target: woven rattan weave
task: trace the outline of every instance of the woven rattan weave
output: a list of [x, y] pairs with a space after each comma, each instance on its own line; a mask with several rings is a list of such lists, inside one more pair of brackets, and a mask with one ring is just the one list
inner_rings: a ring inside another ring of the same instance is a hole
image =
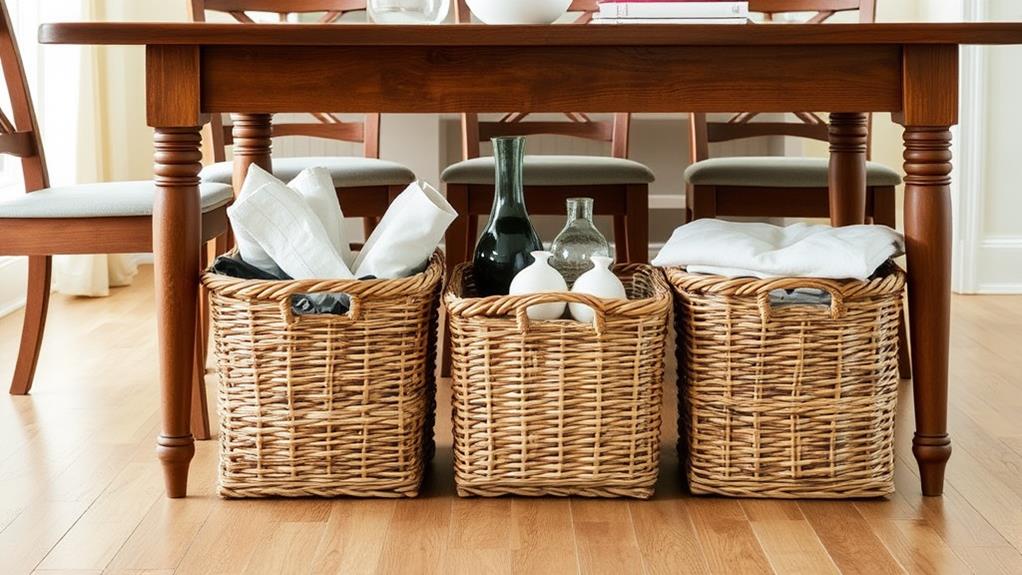
[[[880, 496], [893, 492], [895, 410], [898, 386], [898, 328], [905, 282], [904, 273], [890, 265], [872, 281], [728, 278], [688, 274], [682, 269], [667, 269], [668, 279], [675, 289], [681, 419], [681, 453], [687, 452], [688, 479], [692, 493], [750, 497], [795, 498], [843, 498]], [[770, 293], [808, 287], [830, 293], [829, 305], [775, 305]]]
[[[434, 364], [439, 301], [445, 266], [442, 255], [438, 250], [423, 273], [398, 280], [265, 281], [242, 280], [206, 272], [202, 283], [211, 292], [211, 317], [219, 377], [220, 453], [220, 494], [225, 497], [315, 496], [416, 497], [427, 461], [432, 456], [435, 397]], [[290, 307], [293, 294], [342, 293], [351, 295], [351, 309], [346, 316], [330, 315], [294, 316]]]
[[[452, 332], [453, 421], [455, 476], [458, 492], [461, 496], [539, 495], [647, 498], [652, 495], [658, 473], [663, 374], [671, 301], [670, 290], [660, 271], [645, 265], [616, 266], [614, 270], [629, 289], [629, 300], [604, 300], [579, 294], [543, 294], [476, 298], [470, 265], [456, 268], [444, 297]], [[530, 305], [554, 301], [584, 302], [594, 308], [596, 315], [593, 325], [569, 320], [529, 321], [525, 311]]]

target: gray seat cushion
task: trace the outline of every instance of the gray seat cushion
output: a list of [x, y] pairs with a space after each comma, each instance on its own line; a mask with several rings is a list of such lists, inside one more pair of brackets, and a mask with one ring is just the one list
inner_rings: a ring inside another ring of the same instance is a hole
[[[405, 186], [415, 181], [415, 174], [409, 168], [397, 163], [379, 159], [355, 157], [300, 157], [298, 158], [273, 158], [273, 175], [286, 182], [291, 180], [303, 170], [312, 167], [323, 167], [328, 169], [331, 173], [336, 188], [375, 186]], [[222, 162], [205, 167], [200, 174], [202, 181], [227, 184], [232, 184], [233, 166], [232, 162]]]
[[[152, 216], [155, 196], [155, 184], [151, 181], [130, 181], [89, 184], [50, 188], [19, 195], [15, 198], [0, 203], [0, 218], [86, 218]], [[232, 187], [220, 184], [202, 184], [199, 189], [203, 214], [230, 203], [233, 198]]]
[[[691, 165], [685, 172], [686, 183], [697, 185], [808, 188], [826, 188], [828, 184], [828, 171], [829, 161], [825, 158], [781, 157], [734, 157], [704, 160]], [[867, 162], [867, 186], [895, 186], [901, 183], [901, 175], [892, 169], [878, 163]]]
[[[610, 157], [588, 156], [544, 155], [540, 156], [526, 156], [524, 164], [524, 185], [603, 185], [652, 183], [655, 179], [653, 172], [642, 164], [630, 160]], [[495, 177], [495, 166], [493, 156], [488, 156], [466, 160], [449, 166], [440, 177], [444, 182], [458, 184], [493, 184]]]

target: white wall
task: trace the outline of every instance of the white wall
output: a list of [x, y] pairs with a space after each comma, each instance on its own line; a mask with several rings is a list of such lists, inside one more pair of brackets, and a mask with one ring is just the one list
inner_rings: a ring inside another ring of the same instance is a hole
[[[1019, 182], [1018, 167], [1022, 152], [1017, 136], [1022, 130], [1022, 116], [1017, 105], [1022, 99], [1022, 77], [1019, 73], [1022, 47], [968, 47], [963, 49], [961, 125], [956, 129], [956, 157], [953, 192], [955, 204], [955, 290], [962, 293], [1022, 293], [1022, 186]], [[1022, 4], [1016, 0], [960, 0], [946, 3], [958, 5], [957, 13], [942, 3], [927, 7], [927, 14], [937, 19], [953, 19], [1022, 21]]]

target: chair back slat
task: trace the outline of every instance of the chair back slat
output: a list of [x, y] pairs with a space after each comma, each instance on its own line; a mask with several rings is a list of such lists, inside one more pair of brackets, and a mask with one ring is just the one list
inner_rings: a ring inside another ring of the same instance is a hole
[[8, 154], [21, 159], [25, 190], [29, 192], [48, 187], [48, 176], [38, 124], [16, 38], [5, 0], [0, 0], [0, 61], [12, 111], [11, 118], [0, 111], [0, 154]]
[[[811, 112], [793, 112], [796, 121], [754, 121], [761, 114], [742, 112], [734, 115], [725, 121], [709, 121], [706, 114], [696, 113], [691, 115], [690, 130], [692, 162], [702, 161], [709, 157], [709, 144], [766, 136], [787, 136], [828, 142], [828, 124], [816, 114]], [[766, 15], [768, 21], [773, 22], [776, 15], [787, 13], [807, 13], [812, 14], [803, 22], [814, 24], [823, 23], [840, 12], [858, 11], [860, 23], [871, 23], [875, 21], [876, 0], [750, 0], [749, 9]], [[869, 126], [871, 132], [872, 119], [870, 115]], [[869, 145], [867, 155], [872, 151]]]
[[339, 13], [366, 10], [366, 0], [204, 0], [205, 9], [220, 12], [249, 12], [247, 11], [293, 14], [319, 12], [335, 12]]
[[771, 21], [776, 14], [791, 13], [816, 13], [810, 18], [809, 23], [820, 23], [840, 12], [858, 11], [860, 23], [870, 23], [875, 20], [876, 8], [876, 0], [749, 0], [749, 11], [765, 14]]
[[597, 122], [593, 121], [583, 122], [541, 121], [513, 121], [509, 122], [479, 122], [479, 141], [488, 141], [492, 138], [500, 136], [557, 135], [593, 140], [611, 142], [613, 137], [613, 126], [608, 122]]
[[[495, 121], [480, 121], [478, 113], [462, 114], [462, 139], [464, 160], [479, 157], [481, 143], [500, 136], [555, 135], [611, 143], [612, 156], [623, 158], [628, 156], [628, 137], [631, 114], [614, 114], [612, 120], [595, 120], [580, 112], [563, 113], [567, 121], [529, 120], [533, 112], [511, 112]], [[568, 12], [580, 12], [578, 16], [571, 25], [588, 24], [599, 9], [599, 0], [573, 0]], [[461, 23], [471, 23], [471, 12], [465, 0], [456, 0], [455, 5], [456, 22]]]
[[737, 124], [725, 122], [707, 123], [707, 138], [709, 143], [717, 143], [763, 136], [786, 136], [810, 139], [828, 142], [828, 126], [824, 124], [811, 124], [788, 122], [751, 122], [747, 124]]
[[[249, 12], [263, 12], [277, 14], [281, 22], [287, 22], [290, 15], [298, 14], [321, 13], [318, 23], [326, 25], [334, 24], [346, 13], [366, 10], [366, 0], [191, 0], [192, 21], [201, 22], [206, 21], [206, 11], [225, 13], [241, 23], [255, 23]], [[366, 114], [362, 122], [344, 122], [335, 113], [314, 113], [310, 115], [314, 121], [274, 122], [272, 137], [309, 137], [362, 144], [364, 157], [379, 158], [379, 114]], [[231, 125], [225, 124], [223, 116], [217, 114], [210, 120], [213, 128], [214, 161], [223, 162], [226, 157], [225, 147], [233, 144]]]

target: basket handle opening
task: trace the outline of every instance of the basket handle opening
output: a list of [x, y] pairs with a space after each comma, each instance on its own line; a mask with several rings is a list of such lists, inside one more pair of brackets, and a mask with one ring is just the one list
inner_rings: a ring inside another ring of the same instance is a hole
[[846, 312], [844, 300], [844, 294], [840, 287], [831, 281], [806, 278], [799, 278], [796, 286], [792, 285], [790, 279], [784, 280], [784, 285], [777, 285], [770, 283], [759, 288], [756, 292], [757, 302], [762, 320], [765, 323], [769, 321], [775, 309], [779, 307], [771, 302], [771, 293], [778, 290], [813, 289], [827, 293], [831, 297], [829, 306], [813, 304], [791, 304], [811, 308], [818, 308], [823, 311], [833, 320], [837, 320], [844, 316]]
[[[348, 312], [342, 315], [323, 313], [296, 315], [292, 307], [292, 303], [293, 297], [300, 294], [299, 293], [291, 293], [279, 301], [279, 305], [282, 319], [287, 326], [291, 327], [300, 322], [302, 318], [314, 317], [346, 318], [352, 321], [360, 321], [362, 313], [362, 304], [360, 296], [353, 294], [345, 294], [349, 299]], [[301, 295], [311, 296], [318, 295], [340, 295], [335, 293], [301, 292]]]
[[517, 296], [513, 308], [519, 330], [523, 334], [528, 332], [531, 321], [526, 311], [533, 306], [548, 303], [578, 303], [590, 307], [593, 311], [594, 318], [592, 324], [593, 329], [598, 336], [602, 336], [606, 329], [606, 309], [601, 299], [590, 295], [565, 292], [551, 292]]

